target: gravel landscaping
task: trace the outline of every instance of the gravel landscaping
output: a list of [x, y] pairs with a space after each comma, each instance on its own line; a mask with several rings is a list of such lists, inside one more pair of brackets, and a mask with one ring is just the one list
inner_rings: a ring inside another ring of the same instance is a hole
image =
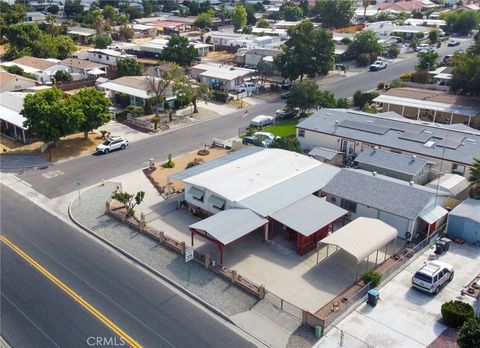
[[194, 261], [185, 264], [184, 257], [162, 246], [158, 243], [134, 229], [104, 214], [105, 202], [109, 200], [119, 183], [106, 182], [104, 186], [98, 186], [82, 193], [80, 199], [76, 198], [71, 207], [71, 215], [83, 225], [91, 229], [97, 234], [131, 254], [157, 271], [193, 293], [229, 316], [250, 310], [259, 299], [243, 291], [229, 282], [221, 278]]

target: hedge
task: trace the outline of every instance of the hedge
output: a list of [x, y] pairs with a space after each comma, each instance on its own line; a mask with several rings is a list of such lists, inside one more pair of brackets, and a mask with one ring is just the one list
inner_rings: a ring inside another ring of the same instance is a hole
[[460, 348], [475, 348], [480, 347], [480, 317], [473, 317], [475, 318], [470, 318], [464, 322], [458, 333], [457, 342]]
[[441, 311], [442, 317], [447, 326], [454, 328], [458, 328], [462, 326], [465, 321], [470, 318], [474, 317], [475, 313], [473, 308], [470, 304], [460, 301], [450, 301], [442, 304]]
[[381, 274], [377, 272], [369, 271], [367, 272], [366, 272], [361, 275], [361, 279], [365, 284], [369, 284], [370, 282], [370, 287], [373, 288], [377, 287], [380, 283], [381, 279]]

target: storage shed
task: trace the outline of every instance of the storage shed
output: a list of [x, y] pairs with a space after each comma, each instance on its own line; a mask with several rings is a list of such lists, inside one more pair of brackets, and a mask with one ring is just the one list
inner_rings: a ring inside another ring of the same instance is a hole
[[447, 233], [449, 237], [461, 239], [471, 243], [480, 244], [480, 200], [467, 199], [450, 212], [448, 216], [447, 229]]

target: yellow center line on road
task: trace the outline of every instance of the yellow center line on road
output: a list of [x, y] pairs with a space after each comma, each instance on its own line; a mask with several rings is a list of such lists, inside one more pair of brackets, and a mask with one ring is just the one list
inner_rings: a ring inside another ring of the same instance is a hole
[[136, 341], [116, 325], [109, 319], [66, 285], [47, 270], [12, 242], [4, 236], [0, 236], [0, 241], [4, 243], [36, 269], [66, 293], [83, 307], [120, 337], [133, 348], [141, 348], [142, 346]]

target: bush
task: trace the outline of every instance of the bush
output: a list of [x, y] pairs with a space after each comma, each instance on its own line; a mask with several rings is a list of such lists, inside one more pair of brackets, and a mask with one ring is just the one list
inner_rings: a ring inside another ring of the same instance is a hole
[[366, 272], [361, 275], [361, 279], [365, 284], [369, 284], [370, 282], [370, 287], [373, 288], [377, 287], [380, 283], [381, 279], [381, 274], [377, 272], [371, 271], [367, 271], [369, 272]]
[[400, 79], [406, 81], [407, 81], [411, 80], [412, 76], [415, 73], [413, 72], [407, 72], [409, 73], [405, 73], [401, 75], [400, 74]]
[[373, 99], [380, 95], [376, 92], [367, 92], [363, 93], [362, 91], [358, 90], [357, 90], [353, 96], [353, 105], [361, 109], [367, 104], [371, 103]]
[[381, 82], [377, 85], [377, 89], [379, 90], [383, 90], [385, 88], [385, 84], [382, 82]]
[[219, 101], [225, 103], [228, 101], [228, 93], [221, 91], [212, 91], [212, 96], [214, 100]]
[[474, 317], [475, 318], [470, 318], [466, 320], [460, 329], [458, 333], [457, 342], [460, 348], [475, 348], [480, 347], [480, 318]]
[[411, 77], [411, 81], [415, 83], [426, 84], [431, 83], [432, 79], [432, 78], [428, 70], [417, 70]]
[[399, 47], [397, 45], [394, 45], [390, 46], [387, 52], [387, 56], [390, 58], [395, 58], [399, 55], [400, 51]]
[[117, 104], [124, 108], [130, 105], [130, 98], [127, 94], [121, 93], [117, 93], [114, 96], [114, 100], [116, 105]]
[[345, 37], [346, 38], [342, 38], [341, 43], [345, 45], [347, 45], [351, 43], [353, 41], [349, 38]]
[[423, 32], [419, 32], [415, 34], [416, 38], [421, 39], [423, 39], [425, 35]]
[[473, 318], [475, 314], [473, 308], [470, 304], [460, 301], [450, 301], [443, 304], [441, 310], [442, 317], [446, 325], [453, 328], [458, 328], [462, 326], [467, 319]]
[[370, 64], [372, 60], [372, 55], [367, 53], [361, 53], [357, 58], [358, 63], [362, 66], [366, 66]]
[[147, 115], [149, 115], [153, 113], [153, 104], [151, 100], [149, 99], [147, 99], [145, 103], [144, 109], [144, 113]]
[[271, 84], [271, 86], [270, 87], [273, 92], [277, 92], [280, 91], [281, 88], [280, 87], [278, 84]]
[[402, 80], [396, 79], [391, 82], [389, 87], [392, 88], [400, 88], [405, 86], [405, 84]]
[[171, 160], [170, 160], [166, 162], [161, 165], [164, 168], [174, 168], [175, 164], [175, 162]]
[[57, 82], [63, 82], [61, 81], [67, 82], [71, 80], [72, 80], [72, 76], [67, 72], [63, 70], [59, 70], [55, 73], [54, 77]]
[[186, 169], [196, 166], [204, 162], [205, 161], [201, 158], [194, 158], [194, 160], [188, 163], [186, 167]]
[[336, 108], [343, 108], [347, 109], [351, 107], [351, 105], [350, 101], [346, 98], [338, 98], [336, 102]]
[[127, 115], [127, 111], [123, 110], [124, 111], [121, 111], [115, 114], [115, 119], [119, 121], [124, 121], [126, 119]]

